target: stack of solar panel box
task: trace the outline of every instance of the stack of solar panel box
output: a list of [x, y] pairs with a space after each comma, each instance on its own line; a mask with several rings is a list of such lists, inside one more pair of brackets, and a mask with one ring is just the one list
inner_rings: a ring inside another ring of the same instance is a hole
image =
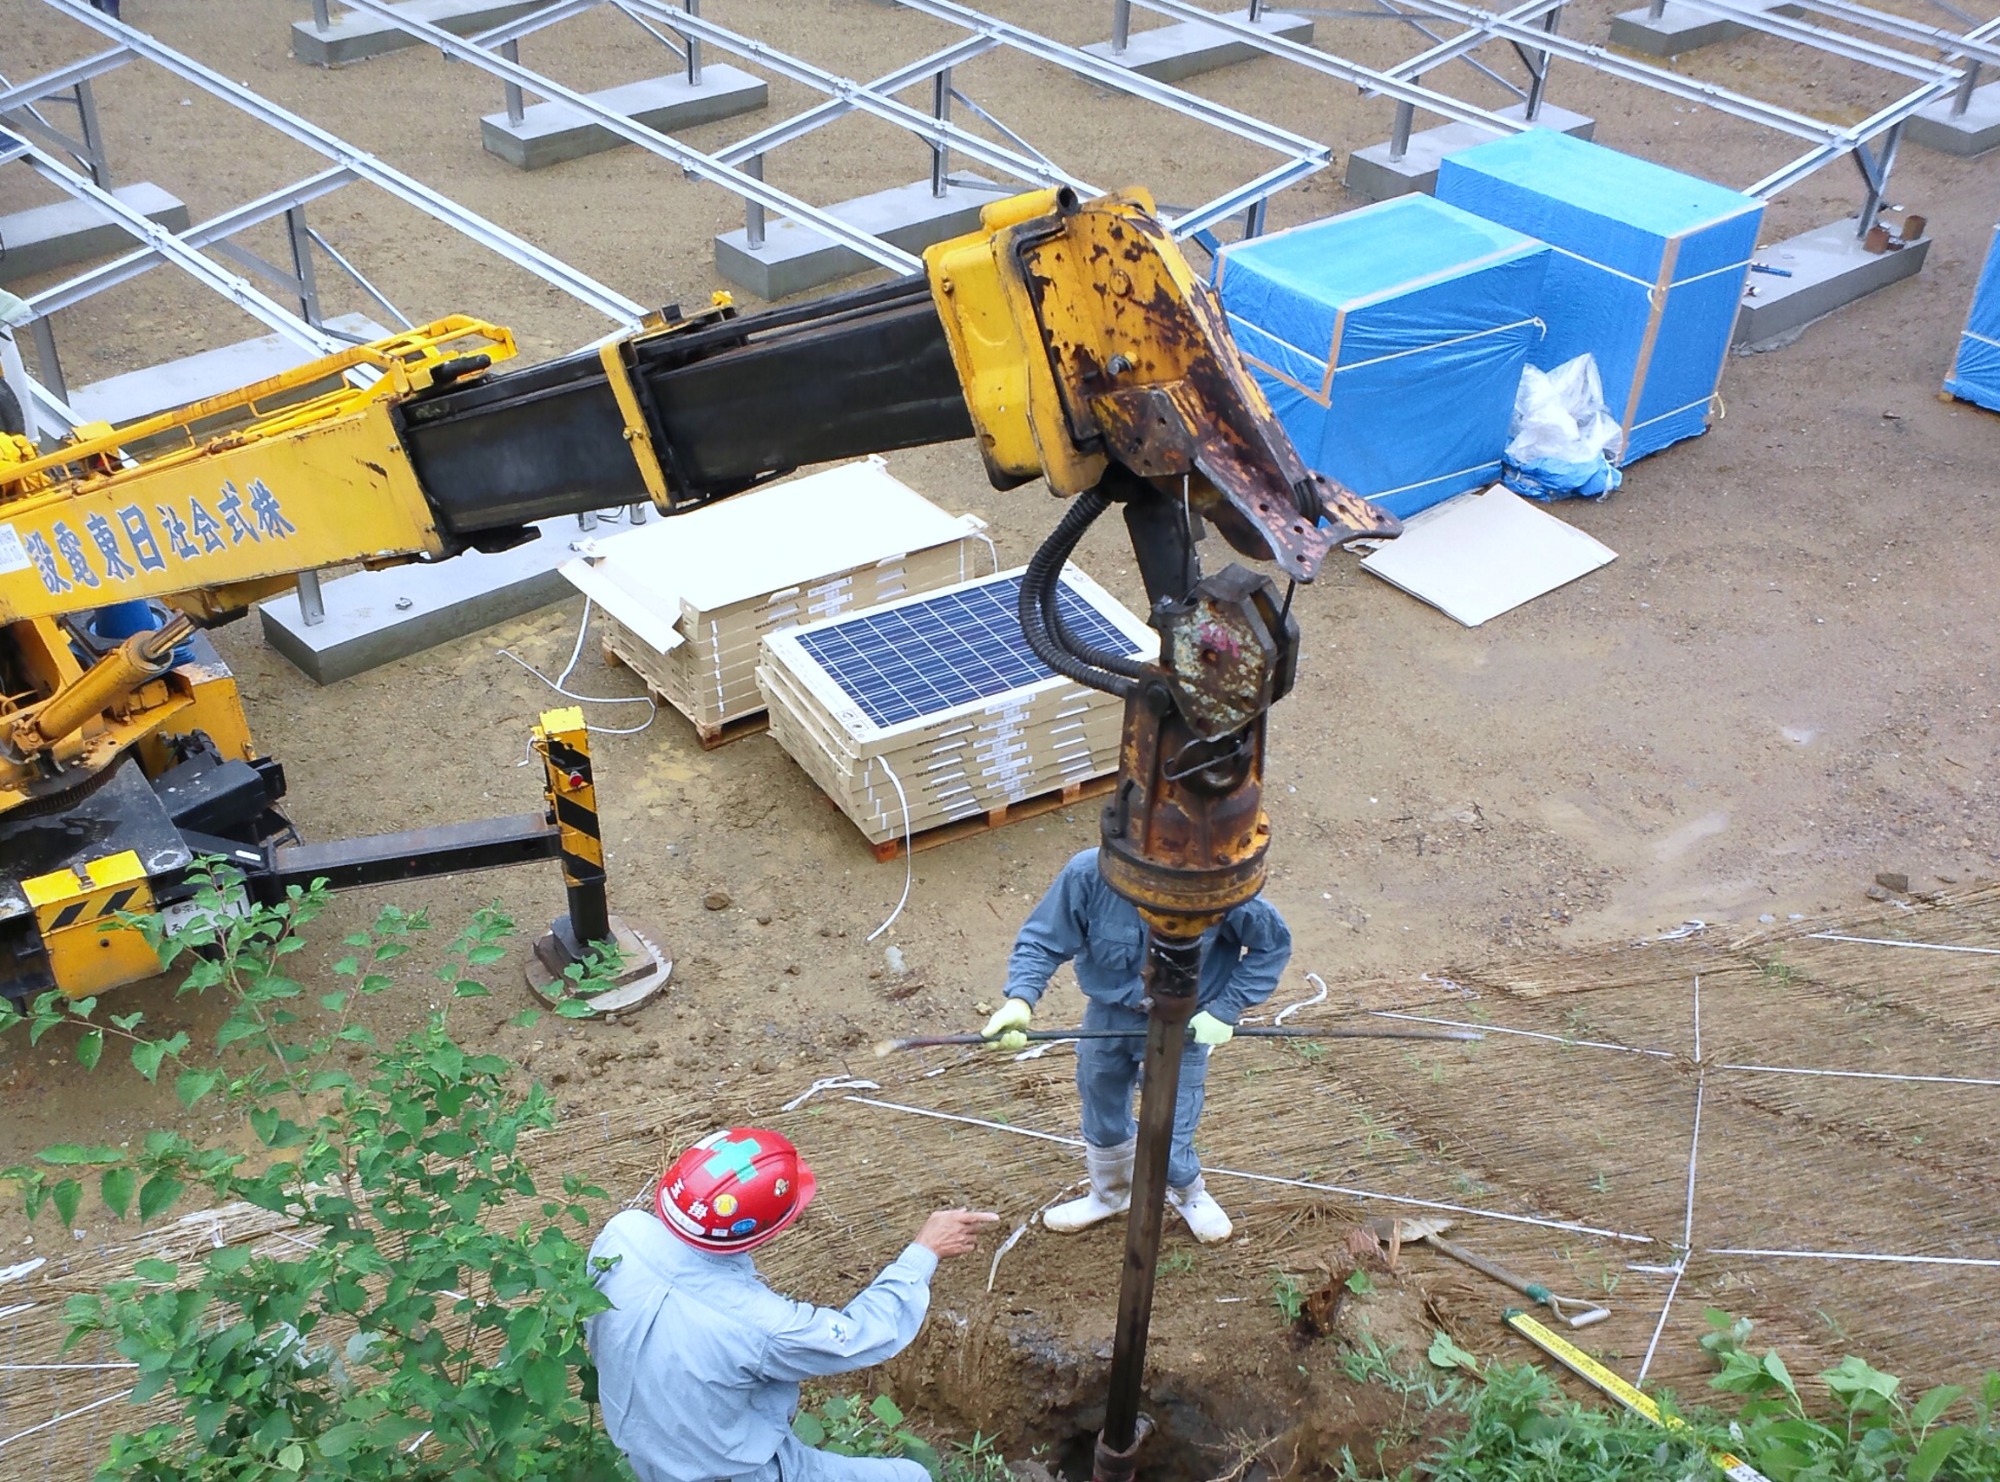
[[963, 581], [993, 562], [977, 516], [950, 516], [888, 473], [878, 457], [738, 496], [717, 506], [594, 542], [581, 559], [564, 564], [563, 574], [602, 609], [606, 653], [634, 670], [657, 696], [691, 719], [704, 742], [712, 745], [737, 733], [729, 728], [764, 709], [755, 676], [760, 641], [778, 629]]
[[[1029, 649], [1016, 616], [1022, 571], [1018, 569], [766, 636], [756, 677], [769, 710], [771, 735], [819, 784], [879, 851], [904, 839], [1064, 790], [1117, 770], [1122, 708], [1117, 698], [1053, 674]], [[1061, 579], [1059, 602], [1066, 626], [1091, 647], [1138, 659], [1152, 659], [1159, 645], [1155, 633], [1081, 571], [1066, 566]]]

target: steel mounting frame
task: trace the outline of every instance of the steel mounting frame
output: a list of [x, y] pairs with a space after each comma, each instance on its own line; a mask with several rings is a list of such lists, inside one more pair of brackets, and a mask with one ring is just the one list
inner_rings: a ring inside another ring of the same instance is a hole
[[[394, 302], [309, 223], [307, 206], [348, 184], [370, 183], [551, 285], [626, 329], [637, 325], [646, 313], [644, 306], [339, 138], [81, 0], [44, 0], [45, 4], [113, 41], [110, 48], [17, 84], [0, 84], [0, 118], [12, 131], [0, 163], [21, 162], [73, 198], [84, 201], [135, 239], [135, 249], [26, 297], [42, 380], [29, 388], [38, 408], [59, 425], [74, 426], [53, 328], [53, 315], [164, 264], [171, 264], [225, 298], [283, 339], [317, 356], [344, 348], [348, 339], [323, 327], [315, 250], [401, 326], [411, 323]], [[134, 60], [155, 64], [333, 161], [328, 167], [177, 233], [146, 219], [109, 193], [103, 141], [92, 111], [78, 110], [87, 121], [83, 140], [70, 139], [48, 126], [33, 130], [47, 147], [30, 140], [23, 125], [41, 102], [78, 89]], [[283, 221], [288, 262], [273, 262], [233, 238], [274, 219]], [[251, 280], [261, 280], [298, 306], [293, 310]], [[232, 273], [212, 260], [219, 255], [240, 271]]]
[[[1473, 63], [1472, 52], [1492, 41], [1509, 42], [1529, 68], [1534, 106], [1546, 93], [1548, 63], [1555, 58], [1807, 141], [1809, 151], [1743, 190], [1766, 200], [1840, 157], [1854, 156], [1864, 182], [1864, 199], [1857, 217], [1863, 234], [1880, 211], [1904, 122], [1948, 93], [1961, 113], [1983, 62], [2000, 62], [2000, 18], [1957, 33], [1873, 10], [1852, 0], [1800, 0], [1802, 8], [1940, 51], [1940, 57], [1928, 57], [1769, 12], [1745, 10], [1725, 0], [1684, 0], [1756, 30], [1915, 81], [1915, 88], [1848, 128], [1559, 33], [1556, 25], [1564, 0], [1495, 12], [1456, 0], [1394, 0], [1404, 12], [1460, 25], [1464, 31], [1389, 69], [1371, 69], [1182, 0], [1113, 0], [1120, 7], [1138, 6], [1174, 20], [1201, 23], [1263, 52], [1398, 101], [1397, 136], [1406, 138], [1411, 112], [1421, 110], [1511, 133], [1525, 125], [1489, 114], [1472, 119], [1437, 104], [1450, 95], [1412, 85], [1416, 76], [1454, 59]], [[947, 0], [896, 0], [913, 8], [928, 9]]]
[[[511, 109], [526, 93], [563, 102], [615, 136], [680, 166], [690, 176], [731, 190], [745, 201], [747, 236], [759, 243], [767, 213], [780, 214], [861, 254], [868, 262], [904, 275], [921, 270], [921, 259], [765, 182], [762, 156], [850, 113], [863, 112], [897, 126], [929, 147], [933, 190], [942, 193], [953, 156], [990, 168], [1031, 189], [1059, 184], [1095, 194], [1099, 188], [1038, 150], [953, 83], [952, 70], [1003, 46], [1051, 63], [1087, 81], [1139, 98], [1278, 154], [1281, 162], [1206, 203], [1168, 214], [1175, 236], [1186, 238], [1233, 214], [1257, 210], [1269, 196], [1329, 166], [1334, 152], [1324, 144], [1184, 90], [1132, 74], [1129, 70], [949, 0], [902, 0], [911, 8], [958, 25], [968, 33], [964, 39], [868, 82], [847, 78], [701, 15], [699, 0], [565, 0], [472, 37], [459, 37], [380, 0], [338, 0], [339, 4], [389, 22], [445, 56], [477, 66], [503, 82]], [[612, 110], [518, 62], [519, 38], [601, 4], [620, 10], [675, 49], [696, 76], [704, 50], [711, 49], [827, 95], [826, 100], [711, 154]], [[953, 121], [952, 104], [962, 106], [1008, 141], [1000, 144]], [[930, 81], [929, 111], [897, 99], [893, 93]], [[1474, 118], [1488, 114], [1447, 100], [1444, 104]]]

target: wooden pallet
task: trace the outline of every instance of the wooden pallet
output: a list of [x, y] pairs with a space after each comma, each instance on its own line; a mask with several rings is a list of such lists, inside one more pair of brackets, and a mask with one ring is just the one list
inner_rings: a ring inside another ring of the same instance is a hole
[[[909, 841], [912, 852], [921, 852], [1001, 827], [1007, 824], [1039, 816], [1108, 794], [1115, 788], [1116, 774], [1067, 785], [1060, 789], [1033, 796], [988, 812], [916, 832]], [[885, 843], [869, 845], [878, 863], [891, 861], [903, 855], [904, 841], [899, 837]]]
[[646, 689], [649, 696], [657, 707], [681, 714], [688, 720], [704, 750], [715, 750], [732, 742], [769, 730], [769, 716], [761, 710], [718, 725], [689, 716], [681, 706], [656, 686], [625, 652], [607, 637], [600, 643], [602, 655], [608, 666], [628, 670]]

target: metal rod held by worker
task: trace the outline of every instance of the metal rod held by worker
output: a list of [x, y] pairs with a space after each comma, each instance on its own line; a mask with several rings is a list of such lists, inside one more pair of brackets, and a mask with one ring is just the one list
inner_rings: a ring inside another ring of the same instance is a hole
[[[1464, 1030], [1430, 1030], [1354, 1029], [1260, 1026], [1236, 1027], [1235, 1038], [1411, 1040], [1474, 1043], [1484, 1041], [1483, 1032]], [[933, 1047], [990, 1045], [996, 1042], [977, 1032], [905, 1037], [881, 1042], [875, 1047], [878, 1057], [902, 1050]], [[1143, 1038], [1147, 1030], [1064, 1028], [1015, 1031], [1031, 1042]]]

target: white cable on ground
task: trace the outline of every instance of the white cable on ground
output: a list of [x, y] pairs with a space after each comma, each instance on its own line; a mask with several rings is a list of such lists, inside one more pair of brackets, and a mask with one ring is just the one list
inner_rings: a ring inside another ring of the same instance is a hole
[[880, 1090], [880, 1083], [872, 1080], [854, 1078], [843, 1074], [814, 1081], [807, 1090], [784, 1103], [779, 1109], [783, 1112], [793, 1112], [816, 1095], [829, 1090]]
[[1329, 990], [1323, 979], [1313, 972], [1307, 972], [1304, 976], [1309, 983], [1316, 985], [1318, 991], [1312, 996], [1289, 1005], [1277, 1013], [1272, 1022], [1275, 1027], [1283, 1024], [1288, 1016], [1300, 1009], [1315, 1005], [1324, 1001], [1329, 996]]
[[1001, 568], [1001, 564], [994, 541], [984, 530], [972, 532], [974, 536], [986, 546], [993, 564], [993, 570], [990, 574], [997, 574]]
[[508, 649], [498, 650], [499, 654], [517, 664], [557, 693], [569, 699], [583, 703], [645, 703], [649, 708], [649, 719], [638, 727], [622, 728], [587, 725], [586, 729], [595, 734], [632, 735], [645, 731], [657, 716], [658, 707], [650, 695], [615, 697], [599, 697], [577, 694], [564, 686], [580, 660], [588, 630], [594, 603], [586, 598], [577, 638], [568, 662], [557, 679], [552, 680]]
[[880, 764], [892, 783], [902, 810], [904, 826], [904, 854], [906, 865], [906, 876], [901, 896], [896, 906], [885, 920], [864, 939], [870, 944], [883, 934], [899, 917], [909, 898], [913, 877], [913, 844], [910, 811], [903, 785], [895, 772], [883, 758], [877, 756], [870, 760]]

